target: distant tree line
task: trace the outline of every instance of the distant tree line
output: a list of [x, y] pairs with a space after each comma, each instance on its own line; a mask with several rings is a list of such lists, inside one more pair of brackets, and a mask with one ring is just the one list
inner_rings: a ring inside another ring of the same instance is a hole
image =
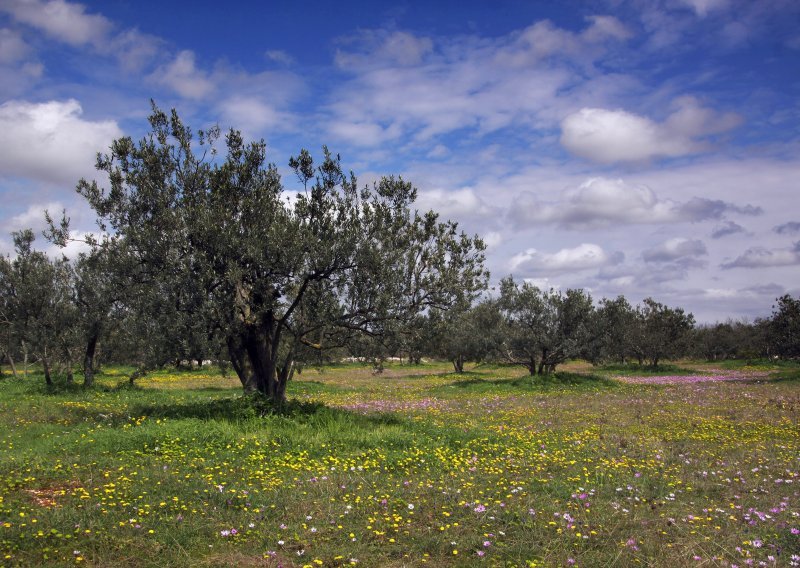
[[[131, 380], [165, 364], [199, 364], [208, 359], [233, 369], [247, 392], [259, 393], [277, 402], [284, 400], [287, 382], [303, 367], [354, 356], [380, 363], [389, 357], [403, 357], [413, 363], [427, 357], [451, 360], [458, 373], [467, 362], [494, 361], [525, 367], [531, 375], [547, 375], [568, 359], [652, 365], [683, 356], [711, 359], [774, 357], [793, 359], [800, 357], [800, 301], [787, 295], [778, 299], [771, 316], [752, 323], [732, 322], [697, 327], [691, 314], [648, 298], [634, 307], [622, 296], [595, 302], [584, 289], [546, 290], [510, 277], [502, 280], [496, 294], [488, 295], [483, 241], [460, 232], [455, 223], [412, 209], [417, 190], [400, 178], [388, 177], [363, 188], [326, 148], [320, 165], [304, 150], [288, 162], [303, 190], [289, 199], [275, 166], [267, 162], [264, 142], [246, 144], [236, 130], [225, 135], [225, 156], [217, 155], [218, 129], [193, 134], [174, 112], [166, 114], [153, 105], [150, 134], [138, 142], [123, 137], [112, 144], [109, 154], [98, 154], [97, 169], [108, 176], [108, 188], [81, 179], [77, 189], [97, 214], [98, 234], [84, 238], [88, 250], [74, 260], [52, 259], [34, 248], [35, 236], [31, 229], [13, 233], [14, 255], [0, 258], [0, 360], [14, 375], [25, 374], [32, 363], [40, 364], [48, 385], [58, 376], [71, 383], [77, 370], [88, 388], [101, 364], [123, 363], [132, 367]], [[72, 235], [66, 215], [58, 222], [48, 215], [47, 240], [65, 246]]]
[[518, 284], [509, 278], [502, 281], [498, 297], [485, 300], [456, 315], [430, 314], [419, 329], [429, 329], [427, 342], [416, 340], [419, 345], [428, 345], [428, 356], [450, 359], [459, 373], [465, 361], [494, 361], [523, 366], [531, 375], [552, 373], [559, 364], [571, 359], [584, 359], [593, 364], [635, 364], [656, 367], [664, 361], [687, 358], [715, 361], [730, 359], [800, 359], [800, 300], [787, 295], [777, 299], [771, 316], [758, 319], [754, 322], [736, 321], [696, 326], [693, 315], [678, 307], [669, 307], [650, 298], [633, 307], [623, 295], [614, 299], [602, 298], [596, 306], [585, 290], [546, 291], [526, 283]]
[[[295, 369], [355, 356], [378, 364], [393, 356], [415, 363], [427, 358], [450, 360], [456, 372], [462, 372], [467, 362], [493, 361], [522, 366], [532, 375], [547, 375], [567, 360], [581, 358], [595, 364], [617, 363], [656, 366], [663, 361], [686, 357], [709, 360], [776, 358], [797, 360], [800, 356], [800, 300], [787, 295], [777, 299], [771, 315], [753, 322], [735, 321], [696, 326], [692, 314], [648, 298], [635, 307], [623, 296], [596, 302], [582, 289], [545, 290], [510, 277], [502, 280], [497, 294], [478, 300], [473, 292], [454, 302], [394, 316], [367, 330], [348, 325], [334, 330], [341, 313], [314, 298], [304, 310], [302, 320], [291, 327], [291, 343], [278, 345]], [[29, 230], [14, 233], [15, 256], [0, 258], [0, 357], [14, 375], [24, 374], [32, 363], [39, 363], [49, 385], [56, 374], [71, 382], [76, 371], [81, 373], [84, 385], [89, 387], [100, 364], [125, 364], [134, 367], [132, 379], [162, 365], [201, 365], [208, 360], [234, 367], [243, 363], [232, 360], [230, 330], [223, 328], [204, 290], [187, 274], [170, 273], [175, 280], [167, 284], [131, 262], [118, 248], [98, 246], [71, 262], [64, 258], [54, 260], [33, 248], [34, 233]], [[294, 326], [301, 324], [315, 332], [303, 334]]]

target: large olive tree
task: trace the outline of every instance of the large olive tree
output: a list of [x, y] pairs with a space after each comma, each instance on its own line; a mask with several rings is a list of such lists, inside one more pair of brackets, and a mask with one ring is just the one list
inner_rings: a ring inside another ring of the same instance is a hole
[[[144, 267], [152, 290], [175, 299], [175, 304], [182, 309], [181, 298], [191, 297], [191, 312], [224, 341], [232, 365], [246, 390], [260, 393], [281, 402], [299, 353], [339, 346], [358, 333], [380, 335], [387, 326], [432, 307], [442, 307], [475, 294], [487, 285], [482, 241], [459, 232], [454, 222], [440, 222], [435, 212], [419, 213], [412, 208], [417, 190], [400, 178], [386, 177], [370, 186], [358, 187], [355, 175], [344, 173], [338, 158], [325, 149], [323, 163], [316, 165], [307, 150], [289, 161], [303, 188], [290, 197], [275, 166], [267, 162], [264, 142], [245, 143], [239, 132], [232, 130], [226, 134], [224, 156], [216, 155], [217, 130], [200, 131], [196, 138], [174, 110], [169, 115], [154, 106], [150, 118], [151, 132], [137, 143], [127, 136], [114, 141], [108, 154], [98, 155], [97, 168], [109, 176], [107, 188], [82, 179], [77, 188], [97, 214], [100, 228], [125, 242], [124, 250], [139, 268]], [[60, 238], [67, 236], [65, 223]]]

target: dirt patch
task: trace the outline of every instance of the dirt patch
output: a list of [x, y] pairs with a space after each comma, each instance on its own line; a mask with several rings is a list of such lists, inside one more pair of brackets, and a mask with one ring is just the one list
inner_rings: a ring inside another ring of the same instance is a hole
[[37, 506], [45, 508], [54, 508], [60, 506], [59, 500], [75, 489], [81, 486], [78, 482], [75, 481], [62, 484], [57, 484], [47, 487], [35, 489], [26, 489], [25, 492], [29, 495], [31, 499]]

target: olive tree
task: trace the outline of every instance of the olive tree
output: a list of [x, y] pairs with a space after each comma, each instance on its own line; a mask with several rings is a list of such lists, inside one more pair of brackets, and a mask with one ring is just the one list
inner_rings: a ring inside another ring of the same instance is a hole
[[659, 362], [663, 359], [671, 359], [683, 355], [685, 350], [685, 342], [694, 326], [694, 317], [691, 313], [687, 313], [680, 307], [672, 308], [647, 297], [638, 308], [635, 322], [633, 344], [635, 353], [641, 364], [646, 360], [651, 367], [657, 367]]
[[636, 329], [636, 321], [637, 313], [624, 296], [621, 295], [614, 299], [603, 298], [592, 319], [593, 339], [587, 347], [587, 357], [593, 364], [602, 361], [614, 361], [624, 364], [631, 355], [633, 339]]
[[791, 295], [787, 294], [776, 299], [777, 304], [773, 306], [773, 313], [767, 324], [767, 336], [771, 352], [783, 359], [797, 359], [800, 355], [800, 298], [795, 299]]
[[343, 171], [339, 158], [326, 150], [319, 166], [305, 149], [289, 161], [302, 187], [291, 199], [274, 164], [267, 162], [264, 141], [247, 143], [235, 129], [225, 135], [225, 155], [217, 155], [218, 129], [193, 134], [174, 110], [168, 114], [154, 106], [150, 118], [151, 132], [138, 142], [126, 136], [113, 142], [109, 152], [98, 156], [97, 168], [108, 176], [108, 187], [81, 179], [77, 189], [95, 211], [101, 229], [126, 242], [125, 251], [146, 274], [152, 289], [172, 290], [167, 294], [178, 298], [180, 286], [189, 283], [203, 294], [197, 312], [227, 347], [227, 355], [245, 389], [282, 402], [298, 356], [305, 349], [323, 350], [359, 333], [378, 336], [393, 322], [409, 318], [427, 308], [449, 305], [486, 287], [482, 242], [459, 231], [455, 222], [441, 222], [434, 212], [421, 213], [413, 209], [417, 189], [401, 178], [385, 177], [370, 186], [359, 186], [354, 174]]
[[491, 300], [487, 300], [472, 306], [458, 306], [454, 309], [434, 311], [430, 315], [432, 330], [429, 349], [432, 354], [452, 362], [455, 373], [463, 373], [465, 362], [480, 362], [496, 354], [501, 340], [502, 322], [500, 314]]
[[74, 302], [74, 272], [66, 258], [51, 260], [44, 253], [33, 249], [35, 237], [31, 229], [12, 233], [15, 249], [15, 258], [0, 258], [0, 310], [0, 322], [3, 326], [4, 348], [6, 358], [13, 363], [12, 352], [19, 348], [25, 357], [26, 369], [28, 355], [32, 354], [41, 362], [46, 383], [53, 385], [52, 375], [56, 365], [63, 364], [70, 378], [75, 355], [73, 329], [77, 312]]
[[531, 375], [552, 373], [558, 365], [570, 359], [581, 355], [592, 334], [590, 323], [594, 309], [590, 295], [580, 289], [569, 289], [564, 293], [554, 290], [544, 291], [526, 281], [519, 285], [510, 277], [502, 280], [497, 305], [503, 316], [503, 332], [504, 342], [500, 354], [508, 362], [526, 367]]

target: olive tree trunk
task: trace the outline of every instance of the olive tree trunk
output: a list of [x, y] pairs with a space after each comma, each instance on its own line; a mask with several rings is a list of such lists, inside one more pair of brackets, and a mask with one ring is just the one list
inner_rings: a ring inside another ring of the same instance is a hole
[[84, 379], [83, 386], [86, 388], [90, 388], [93, 386], [95, 373], [94, 364], [96, 349], [98, 341], [98, 333], [92, 333], [88, 339], [83, 363]]
[[280, 337], [276, 326], [264, 325], [248, 325], [242, 334], [228, 338], [228, 351], [232, 365], [246, 393], [260, 393], [276, 404], [282, 404], [286, 399], [286, 388], [295, 371], [294, 362], [290, 354], [281, 362], [277, 348]]

